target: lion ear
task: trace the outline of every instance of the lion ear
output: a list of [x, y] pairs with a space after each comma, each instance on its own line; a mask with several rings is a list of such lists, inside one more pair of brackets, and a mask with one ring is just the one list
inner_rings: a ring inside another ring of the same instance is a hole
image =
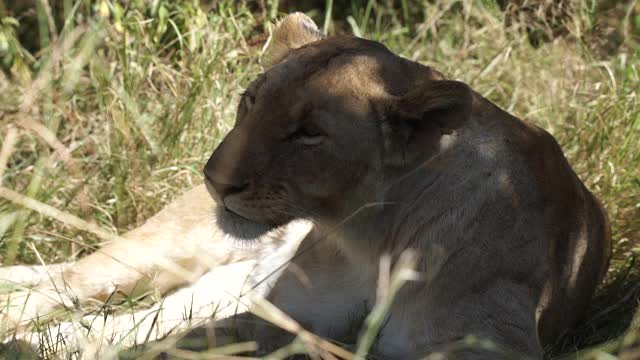
[[393, 99], [386, 114], [383, 129], [387, 163], [399, 166], [419, 161], [437, 149], [440, 139], [443, 135], [451, 133], [460, 127], [470, 118], [473, 100], [472, 91], [468, 85], [458, 81], [429, 79], [416, 86], [406, 94]]
[[323, 36], [312, 19], [300, 12], [296, 12], [287, 16], [278, 22], [271, 34], [270, 38], [270, 42], [262, 60], [262, 64], [266, 67], [270, 67], [276, 65], [286, 58], [290, 51], [301, 47], [309, 43], [323, 39]]

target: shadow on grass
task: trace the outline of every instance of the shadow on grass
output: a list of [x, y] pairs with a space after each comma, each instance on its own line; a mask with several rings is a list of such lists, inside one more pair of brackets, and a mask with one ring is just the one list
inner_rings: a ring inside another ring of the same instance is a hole
[[616, 353], [621, 346], [622, 337], [629, 328], [636, 310], [640, 304], [640, 271], [638, 271], [639, 258], [632, 256], [623, 268], [606, 283], [600, 289], [592, 302], [585, 319], [575, 326], [573, 330], [561, 337], [548, 353], [552, 355], [567, 355], [581, 349], [596, 347], [608, 352]]
[[14, 340], [6, 343], [0, 343], [0, 359], [8, 359], [12, 360], [14, 359], [25, 360], [38, 359], [40, 358], [37, 353], [32, 347], [31, 345], [26, 342], [18, 340]]

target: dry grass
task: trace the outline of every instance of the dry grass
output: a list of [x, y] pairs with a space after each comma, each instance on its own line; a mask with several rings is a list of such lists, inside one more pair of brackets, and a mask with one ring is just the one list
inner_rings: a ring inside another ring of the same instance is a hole
[[[351, 33], [381, 41], [398, 54], [434, 66], [454, 78], [469, 82], [477, 91], [509, 111], [544, 127], [557, 137], [576, 172], [603, 201], [611, 218], [615, 243], [611, 269], [587, 319], [575, 331], [561, 339], [552, 353], [566, 353], [617, 338], [628, 326], [640, 295], [640, 137], [640, 6], [637, 1], [569, 1], [563, 16], [533, 7], [526, 11], [504, 11], [490, 0], [434, 1], [357, 1], [316, 6], [314, 0], [295, 3], [216, 1], [202, 8], [192, 2], [157, 1], [155, 7], [138, 0], [125, 7], [121, 1], [53, 1], [53, 10], [39, 5], [32, 19], [39, 35], [38, 52], [28, 52], [18, 38], [15, 25], [5, 17], [0, 22], [0, 56], [4, 56], [5, 73], [0, 73], [0, 136], [3, 142], [0, 159], [9, 161], [0, 169], [2, 185], [93, 224], [108, 233], [121, 233], [139, 225], [179, 193], [200, 182], [201, 166], [231, 125], [239, 92], [262, 70], [258, 62], [267, 24], [276, 16], [293, 9], [305, 10], [320, 24], [328, 24], [330, 33]], [[4, 200], [0, 200], [0, 264], [35, 263], [40, 255], [47, 263], [71, 260], [90, 253], [100, 240], [96, 235]], [[614, 343], [604, 350], [615, 352], [619, 343]]]

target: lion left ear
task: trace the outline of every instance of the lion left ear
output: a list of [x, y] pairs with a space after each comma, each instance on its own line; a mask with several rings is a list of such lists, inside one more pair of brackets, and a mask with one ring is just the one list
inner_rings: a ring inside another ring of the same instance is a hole
[[383, 133], [385, 141], [386, 162], [391, 165], [400, 166], [418, 161], [435, 151], [442, 135], [451, 133], [464, 124], [471, 116], [473, 97], [470, 87], [462, 82], [446, 80], [433, 80], [429, 79], [420, 84], [406, 94], [393, 99], [387, 111], [383, 125]]
[[290, 51], [301, 47], [309, 43], [321, 40], [323, 36], [312, 19], [302, 13], [297, 12], [287, 16], [278, 22], [271, 34], [270, 43], [267, 50], [263, 56], [262, 63], [266, 68], [276, 65], [286, 58]]

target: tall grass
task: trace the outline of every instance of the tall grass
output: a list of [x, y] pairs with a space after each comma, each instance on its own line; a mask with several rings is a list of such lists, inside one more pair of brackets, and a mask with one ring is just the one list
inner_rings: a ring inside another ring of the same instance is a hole
[[[554, 352], [568, 352], [614, 338], [626, 329], [640, 294], [638, 256], [640, 252], [640, 50], [640, 6], [637, 1], [568, 1], [564, 17], [548, 18], [550, 1], [522, 10], [489, 0], [379, 1], [324, 2], [306, 1], [221, 1], [205, 2], [79, 0], [58, 2], [37, 1], [31, 12], [12, 14], [6, 6], [0, 7], [0, 54], [4, 63], [0, 79], [0, 140], [16, 141], [1, 179], [2, 185], [118, 234], [136, 227], [182, 191], [200, 182], [203, 163], [232, 123], [239, 93], [261, 70], [259, 59], [269, 22], [291, 10], [306, 11], [331, 34], [351, 33], [383, 42], [396, 53], [433, 66], [456, 79], [460, 79], [508, 111], [544, 127], [555, 135], [580, 178], [603, 200], [611, 219], [615, 244], [610, 273], [586, 321], [558, 342]], [[100, 244], [98, 237], [0, 199], [0, 264], [35, 263], [39, 256], [50, 263], [84, 256]], [[30, 20], [35, 25], [38, 41], [21, 36]]]

